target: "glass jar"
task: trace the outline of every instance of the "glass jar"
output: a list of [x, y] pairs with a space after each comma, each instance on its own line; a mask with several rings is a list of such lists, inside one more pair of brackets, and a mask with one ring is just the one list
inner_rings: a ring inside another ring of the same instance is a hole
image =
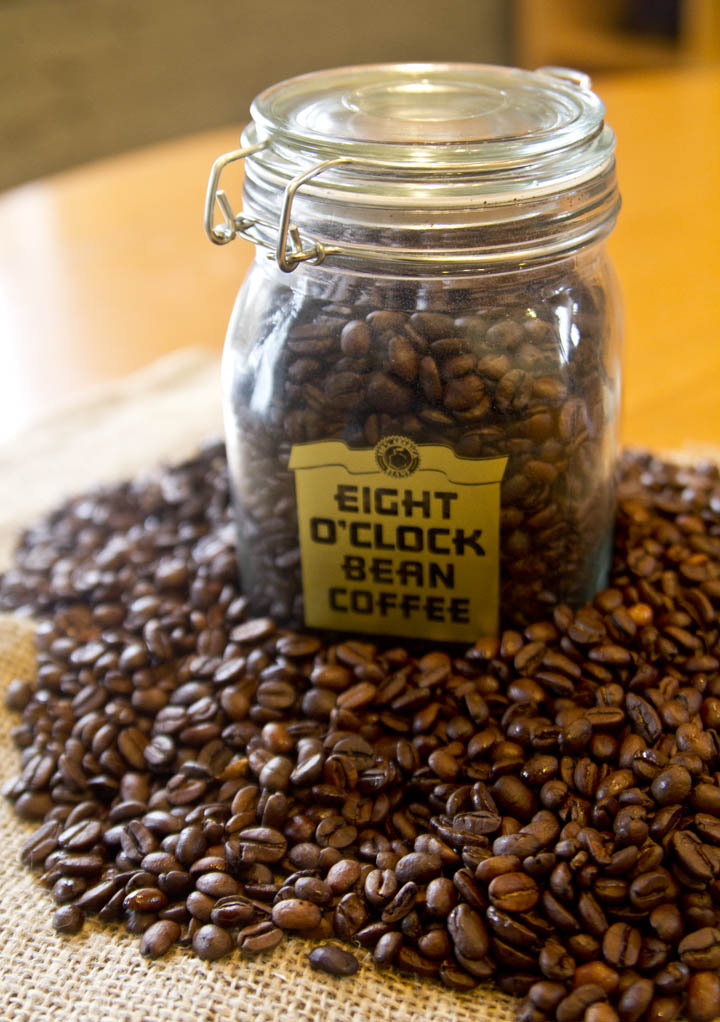
[[[504, 627], [546, 618], [556, 602], [582, 603], [605, 583], [611, 554], [620, 380], [619, 296], [603, 244], [619, 213], [612, 133], [586, 77], [563, 69], [522, 70], [480, 65], [414, 64], [352, 67], [303, 75], [272, 87], [255, 99], [241, 149], [219, 158], [212, 169], [206, 208], [206, 231], [220, 245], [240, 234], [257, 244], [256, 259], [237, 297], [222, 362], [226, 434], [242, 581], [253, 611], [289, 625], [466, 642]], [[244, 209], [236, 215], [219, 182], [226, 164], [245, 159]], [[213, 224], [216, 203], [225, 214], [225, 223]]]

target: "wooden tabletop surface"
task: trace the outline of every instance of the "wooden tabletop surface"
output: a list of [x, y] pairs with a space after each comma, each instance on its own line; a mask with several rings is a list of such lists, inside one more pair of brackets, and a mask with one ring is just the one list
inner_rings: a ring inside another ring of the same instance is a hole
[[[118, 156], [17, 188], [0, 196], [0, 440], [10, 438], [26, 426], [70, 402], [89, 385], [124, 375], [181, 346], [200, 345], [219, 353], [236, 291], [253, 256], [252, 245], [237, 240], [225, 249], [210, 245], [202, 230], [202, 209], [208, 172], [214, 157], [238, 145], [239, 128], [230, 126]], [[618, 138], [617, 155], [624, 209], [609, 246], [624, 290], [626, 314], [625, 385], [623, 436], [625, 443], [663, 449], [720, 443], [720, 68], [600, 79], [595, 82]], [[238, 171], [226, 186], [238, 205], [242, 178]]]

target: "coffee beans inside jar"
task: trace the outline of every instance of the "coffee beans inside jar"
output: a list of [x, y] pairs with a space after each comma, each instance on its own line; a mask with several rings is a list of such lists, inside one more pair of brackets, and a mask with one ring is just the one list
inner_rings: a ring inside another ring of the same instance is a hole
[[561, 604], [546, 618], [454, 652], [287, 631], [268, 619], [250, 619], [237, 585], [223, 449], [212, 446], [191, 461], [119, 487], [98, 490], [68, 502], [22, 537], [14, 565], [0, 580], [0, 607], [32, 612], [37, 621], [37, 679], [17, 678], [8, 691], [8, 708], [23, 715], [12, 734], [20, 751], [20, 773], [4, 787], [19, 816], [39, 824], [21, 853], [56, 902], [54, 923], [59, 933], [77, 933], [88, 916], [124, 923], [149, 958], [184, 946], [206, 960], [271, 953], [290, 932], [312, 941], [311, 966], [340, 978], [354, 973], [359, 949], [367, 949], [378, 968], [395, 968], [464, 991], [489, 981], [520, 998], [520, 1020], [712, 1020], [720, 1010], [720, 744], [720, 476], [716, 467], [677, 468], [640, 454], [623, 460], [611, 585], [576, 612]]
[[[237, 527], [239, 562], [250, 612], [286, 626], [462, 642], [539, 619], [561, 602], [579, 606], [606, 583], [610, 556], [619, 397], [620, 319], [614, 278], [603, 245], [619, 211], [611, 129], [603, 122], [603, 107], [583, 75], [463, 65], [380, 65], [310, 74], [272, 87], [256, 98], [243, 149], [216, 160], [209, 186], [205, 230], [220, 245], [243, 233], [260, 248], [240, 291], [227, 335], [223, 364], [226, 434]], [[228, 214], [219, 174], [227, 162], [246, 157], [243, 215], [214, 226], [214, 201]]]
[[[295, 474], [289, 467], [295, 445], [326, 450], [326, 441], [340, 441], [355, 450], [376, 449], [386, 439], [414, 443], [422, 458], [429, 445], [445, 445], [464, 463], [505, 458], [495, 523], [499, 528], [500, 613], [505, 622], [524, 624], [546, 613], [558, 602], [580, 603], [594, 593], [607, 574], [614, 499], [614, 454], [618, 380], [606, 372], [613, 336], [602, 283], [568, 282], [568, 271], [498, 290], [461, 288], [437, 294], [433, 306], [447, 311], [400, 311], [404, 302], [433, 301], [426, 289], [373, 296], [353, 287], [344, 302], [286, 301], [294, 315], [274, 335], [285, 338], [280, 358], [274, 350], [272, 371], [262, 358], [237, 360], [231, 385], [231, 430], [241, 439], [233, 463], [242, 574], [253, 611], [297, 624], [305, 619]], [[476, 512], [459, 549], [451, 526], [428, 500], [405, 501], [407, 478], [385, 475], [373, 490], [398, 497], [374, 508], [360, 506], [368, 488], [339, 482], [342, 491], [326, 492], [328, 508], [317, 521], [328, 522], [334, 531], [326, 538], [336, 544], [337, 578], [314, 570], [309, 584], [324, 593], [351, 629], [376, 615], [385, 595], [389, 612], [406, 613], [404, 625], [422, 635], [435, 620], [450, 639], [455, 625], [470, 619], [452, 614], [458, 586], [448, 573], [449, 553], [477, 562], [490, 551]], [[257, 411], [256, 390], [271, 374], [275, 384], [262, 414]], [[342, 545], [347, 510], [358, 520], [349, 522], [349, 543]], [[423, 549], [423, 535], [432, 548], [433, 533], [444, 533], [434, 550]], [[435, 601], [405, 598], [432, 591]], [[310, 576], [312, 551], [304, 550], [306, 573]], [[332, 503], [338, 492], [348, 495], [345, 504]], [[571, 326], [561, 318], [571, 302]], [[371, 511], [389, 512], [374, 520]]]

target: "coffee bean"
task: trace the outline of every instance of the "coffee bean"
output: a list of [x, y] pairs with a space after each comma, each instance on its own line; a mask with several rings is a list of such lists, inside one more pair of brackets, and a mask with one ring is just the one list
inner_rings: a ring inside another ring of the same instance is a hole
[[646, 1015], [648, 1022], [672, 1022], [679, 1016], [683, 1002], [679, 998], [669, 997], [659, 997], [652, 1000]]
[[448, 916], [454, 907], [456, 899], [456, 891], [452, 881], [444, 877], [439, 877], [430, 881], [427, 887], [425, 900], [427, 909], [433, 916], [444, 918]]
[[123, 903], [123, 907], [137, 912], [155, 912], [164, 908], [167, 903], [167, 898], [165, 894], [157, 888], [147, 887], [141, 887], [133, 890], [125, 896]]
[[30, 701], [33, 694], [33, 687], [29, 682], [22, 679], [14, 679], [10, 681], [5, 693], [5, 704], [8, 710], [17, 713], [21, 713]]
[[644, 1015], [653, 998], [654, 991], [653, 984], [649, 979], [637, 978], [631, 982], [623, 991], [618, 1004], [618, 1013], [622, 1022], [638, 1022]]
[[586, 1010], [584, 1017], [585, 1022], [619, 1022], [619, 1016], [613, 1007], [606, 1002], [596, 1002], [589, 1006]]
[[694, 973], [690, 978], [687, 990], [687, 998], [685, 1010], [688, 1018], [688, 1022], [713, 1022], [720, 1014], [720, 977], [713, 971], [700, 971]]
[[355, 893], [348, 893], [341, 898], [335, 908], [333, 916], [333, 930], [338, 937], [347, 941], [364, 925], [368, 918], [368, 912], [362, 900]]
[[332, 893], [336, 895], [346, 893], [356, 884], [360, 877], [361, 870], [360, 863], [355, 860], [347, 859], [341, 859], [330, 868], [327, 875], [327, 882], [331, 889]]
[[489, 943], [487, 931], [479, 914], [467, 905], [460, 904], [450, 912], [447, 924], [449, 933], [457, 952], [467, 958], [472, 959], [481, 959], [487, 954]]
[[617, 968], [632, 968], [637, 963], [642, 943], [642, 937], [640, 931], [625, 923], [614, 923], [607, 930], [603, 938], [602, 945], [603, 955], [609, 964]]
[[586, 984], [576, 988], [559, 1002], [556, 1007], [556, 1014], [557, 1022], [574, 1022], [585, 1017], [587, 1009], [592, 1005], [606, 1000], [606, 994], [602, 987], [592, 984]]
[[357, 959], [354, 955], [335, 945], [319, 945], [311, 950], [308, 955], [308, 959], [312, 967], [317, 970], [322, 971], [334, 976], [349, 976], [355, 974], [359, 967]]
[[280, 861], [284, 855], [287, 847], [287, 841], [281, 832], [269, 827], [254, 827], [242, 830], [236, 835], [241, 861], [248, 863], [274, 863]]
[[76, 905], [67, 904], [62, 906], [55, 911], [53, 918], [53, 926], [56, 931], [63, 934], [72, 935], [78, 933], [82, 928], [84, 923], [85, 917], [83, 910]]
[[677, 765], [672, 765], [661, 771], [654, 779], [651, 786], [651, 794], [658, 805], [665, 805], [683, 803], [689, 795], [692, 787], [692, 780], [690, 774], [684, 767]]
[[689, 967], [698, 971], [715, 970], [720, 969], [720, 928], [707, 926], [687, 934], [680, 942], [678, 948], [680, 960]]
[[411, 881], [403, 885], [389, 903], [383, 910], [381, 916], [382, 921], [388, 923], [395, 923], [401, 920], [414, 907], [418, 894], [418, 890], [417, 885]]
[[177, 923], [169, 920], [160, 920], [152, 925], [143, 933], [140, 945], [140, 951], [143, 956], [154, 959], [165, 955], [168, 951], [180, 938], [181, 928]]
[[279, 902], [272, 908], [272, 920], [275, 925], [287, 930], [309, 930], [319, 925], [322, 916], [319, 907], [312, 902], [296, 898], [290, 898]]
[[499, 910], [513, 912], [525, 912], [534, 907], [538, 900], [540, 891], [536, 882], [530, 877], [523, 873], [516, 872], [503, 874], [494, 878], [491, 882], [488, 889], [491, 901]]
[[373, 953], [373, 959], [376, 965], [381, 968], [385, 968], [394, 962], [402, 945], [402, 934], [398, 931], [391, 931], [380, 937]]
[[237, 945], [241, 952], [248, 954], [258, 954], [267, 952], [278, 946], [284, 938], [283, 930], [275, 925], [268, 919], [242, 928], [237, 935]]
[[215, 961], [227, 955], [232, 951], [234, 944], [232, 937], [227, 931], [213, 924], [206, 924], [198, 929], [194, 934], [192, 940], [193, 949], [200, 959], [211, 961]]
[[395, 872], [398, 882], [401, 886], [411, 880], [419, 884], [427, 883], [438, 876], [442, 869], [442, 861], [439, 856], [426, 853], [414, 852], [400, 858], [395, 867]]

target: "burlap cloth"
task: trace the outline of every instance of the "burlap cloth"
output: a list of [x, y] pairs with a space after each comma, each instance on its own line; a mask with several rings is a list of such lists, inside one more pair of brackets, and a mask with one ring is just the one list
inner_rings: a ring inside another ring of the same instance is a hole
[[[338, 980], [313, 971], [306, 960], [309, 944], [293, 938], [268, 956], [248, 962], [236, 954], [218, 963], [204, 963], [185, 951], [176, 950], [160, 961], [148, 962], [139, 955], [138, 940], [119, 927], [101, 927], [89, 922], [79, 936], [61, 939], [51, 927], [53, 904], [49, 894], [19, 861], [20, 847], [32, 828], [19, 822], [3, 798], [0, 810], [0, 1021], [8, 1022], [266, 1022], [512, 1022], [514, 1001], [490, 989], [459, 995], [427, 981], [376, 971], [360, 951], [361, 969], [354, 978]], [[41, 424], [12, 444], [0, 448], [0, 571], [9, 561], [15, 530], [67, 495], [99, 482], [111, 482], [151, 467], [160, 460], [179, 459], [191, 453], [205, 437], [221, 432], [218, 363], [203, 352], [191, 350], [169, 357], [133, 377], [93, 392], [87, 400]], [[0, 615], [0, 699], [12, 677], [32, 678], [34, 667], [31, 623]], [[18, 757], [9, 732], [16, 718], [0, 707], [0, 782], [18, 772]]]

